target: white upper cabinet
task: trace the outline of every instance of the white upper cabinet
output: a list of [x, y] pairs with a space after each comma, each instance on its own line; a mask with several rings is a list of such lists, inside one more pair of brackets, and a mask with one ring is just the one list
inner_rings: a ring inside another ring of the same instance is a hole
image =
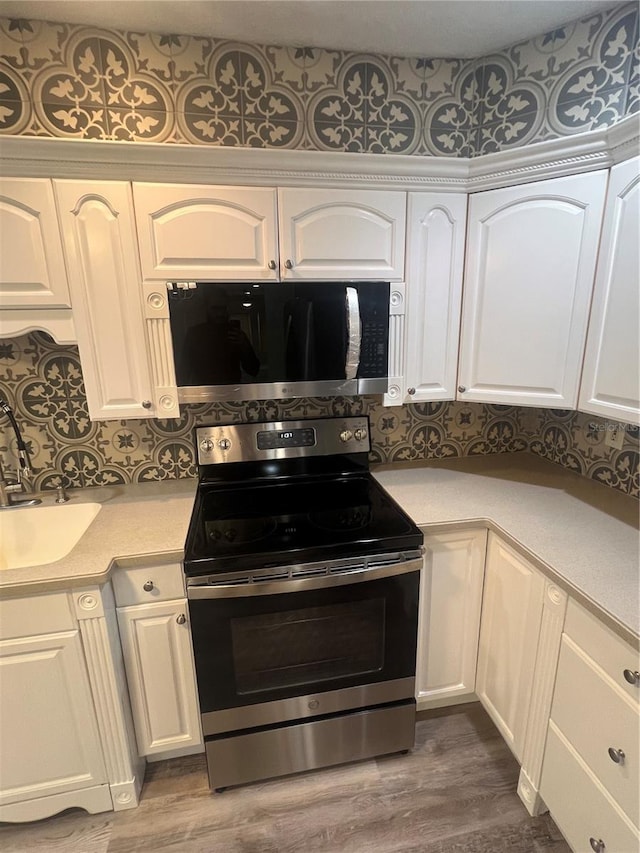
[[11, 179], [3, 178], [0, 182], [0, 308], [69, 308], [71, 303], [60, 239], [53, 192], [50, 180], [21, 178]]
[[278, 266], [276, 223], [276, 190], [271, 188], [253, 188], [144, 183], [133, 183], [133, 190], [143, 279], [149, 280], [198, 279], [238, 280], [249, 279], [278, 279]]
[[467, 199], [466, 194], [439, 193], [410, 193], [408, 197], [406, 300], [407, 331], [405, 379], [406, 393], [405, 401], [414, 402], [455, 399], [464, 254]]
[[74, 318], [90, 416], [92, 420], [163, 416], [154, 407], [141, 300], [140, 278], [130, 185], [123, 182], [54, 181], [59, 205], [61, 231], [68, 264]]
[[474, 194], [470, 198], [459, 373], [459, 398], [466, 400], [571, 409], [576, 407], [579, 383], [607, 179], [606, 170]]
[[280, 242], [281, 246], [280, 261], [282, 278], [355, 280], [366, 279], [400, 281], [404, 279], [404, 261], [406, 198], [405, 192], [288, 188], [278, 190]]
[[590, 320], [578, 408], [583, 411], [633, 423], [640, 422], [640, 258], [638, 246], [640, 231], [640, 157], [613, 166], [610, 177], [591, 316]]
[[[376, 279], [401, 281], [404, 277], [404, 255], [406, 194], [401, 192], [310, 189], [287, 189], [134, 183], [133, 188], [143, 278], [147, 280], [190, 279], [238, 280], [291, 278], [310, 279]], [[280, 247], [278, 243], [278, 223], [280, 232]]]

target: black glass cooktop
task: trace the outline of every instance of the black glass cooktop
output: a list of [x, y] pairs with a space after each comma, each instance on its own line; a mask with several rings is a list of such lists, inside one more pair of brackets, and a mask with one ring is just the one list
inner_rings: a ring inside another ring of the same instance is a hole
[[201, 487], [196, 498], [185, 549], [185, 571], [188, 576], [308, 562], [419, 548], [422, 543], [422, 534], [403, 511], [370, 475], [344, 477], [315, 477], [301, 480]]

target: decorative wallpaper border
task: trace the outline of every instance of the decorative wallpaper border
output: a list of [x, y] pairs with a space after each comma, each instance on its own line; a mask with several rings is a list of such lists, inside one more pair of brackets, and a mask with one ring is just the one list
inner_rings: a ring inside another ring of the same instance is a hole
[[[640, 446], [637, 428], [627, 427], [622, 451], [605, 446], [606, 421], [580, 413], [458, 402], [442, 402], [386, 408], [374, 397], [278, 400], [184, 406], [181, 420], [126, 420], [93, 422], [89, 420], [77, 347], [56, 345], [45, 333], [35, 333], [0, 342], [0, 393], [12, 406], [29, 450], [35, 473], [36, 489], [73, 488], [196, 477], [193, 446], [193, 429], [200, 423], [223, 423], [368, 414], [371, 424], [372, 462], [398, 462], [529, 451], [636, 498], [640, 496]], [[0, 456], [5, 470], [16, 471], [16, 443], [6, 419], [0, 420]]]
[[639, 110], [638, 4], [627, 3], [477, 60], [392, 57], [304, 47], [294, 48], [246, 44], [188, 35], [138, 33], [20, 19], [0, 19], [0, 134], [212, 145], [470, 157], [607, 126]]

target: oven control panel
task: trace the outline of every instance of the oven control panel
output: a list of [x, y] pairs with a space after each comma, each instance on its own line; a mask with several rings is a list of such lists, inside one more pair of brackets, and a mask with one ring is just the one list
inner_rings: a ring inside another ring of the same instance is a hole
[[197, 427], [195, 437], [198, 465], [206, 465], [231, 462], [266, 461], [272, 459], [280, 459], [365, 452], [371, 449], [368, 417], [346, 417], [306, 420], [208, 426]]

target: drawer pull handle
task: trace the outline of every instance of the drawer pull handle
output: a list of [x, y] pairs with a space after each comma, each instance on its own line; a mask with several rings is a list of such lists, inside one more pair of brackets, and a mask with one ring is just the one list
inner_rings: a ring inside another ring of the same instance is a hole
[[176, 621], [179, 625], [185, 624], [186, 620], [185, 614], [181, 614], [177, 616]]
[[597, 840], [593, 837], [590, 837], [589, 841], [592, 849], [595, 853], [605, 853], [605, 849], [606, 849], [604, 841], [601, 839]]
[[623, 750], [610, 747], [608, 750], [608, 754], [613, 762], [620, 765], [624, 764], [625, 758], [625, 754]]
[[640, 671], [633, 671], [629, 669], [625, 669], [623, 672], [623, 676], [628, 683], [636, 686], [640, 685]]
[[143, 585], [143, 589], [147, 592], [151, 592], [154, 588], [154, 584], [152, 580], [147, 580]]

